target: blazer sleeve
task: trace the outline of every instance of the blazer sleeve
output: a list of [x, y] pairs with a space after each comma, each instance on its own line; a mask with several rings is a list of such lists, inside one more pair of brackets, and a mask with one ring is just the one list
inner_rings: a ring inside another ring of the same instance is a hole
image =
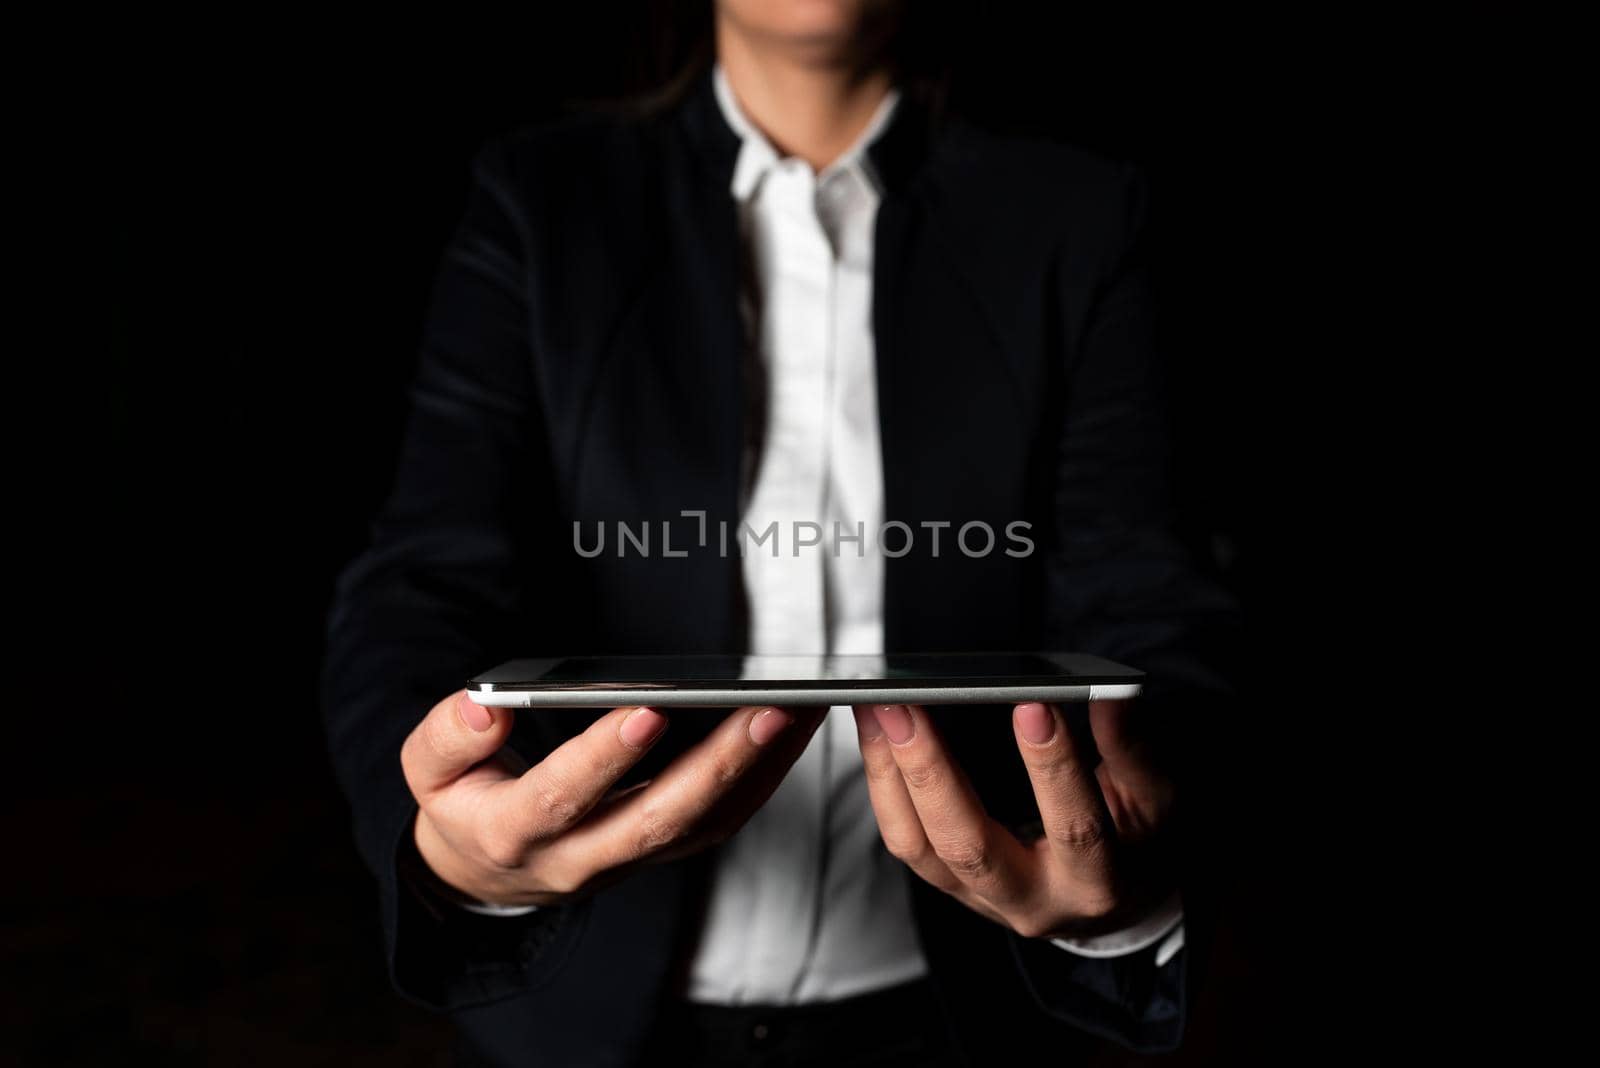
[[586, 907], [564, 905], [508, 921], [441, 906], [418, 867], [411, 832], [417, 806], [403, 778], [399, 756], [403, 739], [435, 703], [462, 687], [469, 676], [513, 655], [533, 631], [530, 562], [541, 531], [553, 526], [542, 512], [555, 497], [529, 351], [528, 225], [513, 194], [503, 141], [482, 142], [472, 161], [469, 199], [437, 268], [423, 330], [394, 481], [370, 532], [369, 543], [338, 577], [327, 625], [321, 694], [326, 739], [338, 780], [351, 805], [358, 849], [377, 880], [389, 974], [401, 994], [435, 1008], [452, 1008], [524, 990], [558, 968]]
[[1216, 768], [1206, 752], [1233, 703], [1229, 663], [1237, 631], [1237, 606], [1191, 559], [1175, 529], [1169, 486], [1169, 436], [1145, 260], [1145, 181], [1139, 170], [1122, 167], [1107, 207], [1115, 225], [1091, 282], [1063, 299], [1066, 397], [1055, 465], [1053, 530], [1046, 555], [1051, 635], [1060, 647], [1099, 654], [1143, 669], [1148, 677], [1138, 706], [1158, 755], [1177, 778], [1181, 806], [1174, 829], [1185, 912], [1185, 948], [1158, 967], [1156, 947], [1109, 960], [1073, 956], [1043, 941], [1011, 936], [1015, 959], [1040, 1007], [1052, 1015], [1141, 1051], [1173, 1049], [1182, 1038], [1193, 958], [1206, 952], [1210, 895], [1192, 862], [1214, 820], [1215, 784], [1204, 776]]

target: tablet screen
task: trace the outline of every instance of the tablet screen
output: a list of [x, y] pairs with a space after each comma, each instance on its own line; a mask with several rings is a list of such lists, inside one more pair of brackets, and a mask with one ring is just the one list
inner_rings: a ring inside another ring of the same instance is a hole
[[1048, 685], [1090, 678], [1137, 677], [1140, 673], [1096, 660], [1086, 673], [1035, 653], [843, 655], [823, 656], [799, 655], [735, 656], [726, 655], [573, 657], [549, 662], [537, 674], [516, 678], [513, 664], [482, 678], [500, 688], [574, 689], [588, 687], [668, 689], [710, 685], [720, 689], [761, 688], [836, 688], [865, 687], [886, 681], [909, 686], [1006, 685]]

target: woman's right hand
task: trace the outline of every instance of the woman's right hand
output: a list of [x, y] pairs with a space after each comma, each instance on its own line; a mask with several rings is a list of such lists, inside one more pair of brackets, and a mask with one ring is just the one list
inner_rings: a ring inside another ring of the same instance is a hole
[[405, 777], [420, 807], [412, 830], [418, 854], [443, 882], [478, 902], [507, 906], [559, 904], [611, 882], [639, 864], [679, 857], [726, 840], [769, 797], [823, 720], [827, 709], [740, 708], [651, 780], [613, 794], [614, 783], [659, 739], [668, 722], [660, 710], [638, 707], [614, 709], [519, 776], [495, 757], [511, 732], [512, 710], [479, 706], [460, 690], [435, 706], [406, 739], [400, 754]]

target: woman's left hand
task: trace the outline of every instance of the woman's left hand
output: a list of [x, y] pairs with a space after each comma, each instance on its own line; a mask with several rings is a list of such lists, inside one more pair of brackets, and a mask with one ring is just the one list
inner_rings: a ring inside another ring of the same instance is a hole
[[1136, 712], [1129, 701], [1093, 701], [1089, 709], [1091, 729], [1102, 762], [1090, 767], [1057, 707], [1035, 703], [1017, 705], [1013, 712], [1013, 730], [1038, 803], [1043, 833], [1026, 842], [991, 818], [921, 706], [858, 706], [854, 709], [872, 805], [887, 849], [929, 883], [1024, 937], [1089, 937], [1131, 925], [1173, 888], [1160, 843], [1173, 806], [1174, 785], [1154, 767], [1130, 726]]

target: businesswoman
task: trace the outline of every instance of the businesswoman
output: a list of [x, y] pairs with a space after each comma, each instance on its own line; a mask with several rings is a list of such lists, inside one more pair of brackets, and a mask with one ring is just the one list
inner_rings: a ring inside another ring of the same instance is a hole
[[[1142, 186], [1131, 170], [1065, 147], [988, 136], [932, 109], [894, 65], [897, 5], [843, 0], [717, 0], [714, 56], [669, 100], [640, 114], [568, 120], [492, 138], [475, 156], [471, 197], [436, 278], [395, 485], [364, 552], [341, 577], [330, 622], [324, 701], [330, 743], [380, 895], [390, 972], [401, 993], [454, 1016], [465, 1056], [496, 1064], [940, 1064], [1047, 1048], [1068, 1059], [1093, 1035], [1156, 1050], [1180, 1041], [1198, 906], [1178, 864], [1186, 789], [1175, 725], [1197, 721], [1225, 691], [1199, 641], [1229, 607], [1191, 568], [1167, 527], [1159, 393], [1140, 258]], [[917, 707], [525, 713], [477, 707], [459, 692], [465, 678], [506, 658], [550, 652], [868, 653], [1022, 648], [1094, 651], [1146, 669], [1152, 682], [1138, 703], [947, 710]], [[771, 529], [776, 543], [730, 550], [724, 531]], [[659, 537], [598, 543], [617, 524]]]

